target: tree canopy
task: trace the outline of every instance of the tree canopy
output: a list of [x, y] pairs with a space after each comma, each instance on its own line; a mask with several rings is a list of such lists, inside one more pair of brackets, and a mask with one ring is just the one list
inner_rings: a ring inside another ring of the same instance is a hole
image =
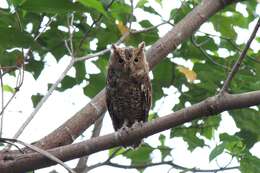
[[[30, 95], [34, 109], [15, 136], [3, 136], [11, 139], [0, 138], [1, 145], [6, 145], [11, 143], [22, 142], [16, 140], [35, 116], [43, 104], [47, 102], [53, 91], [63, 92], [76, 86], [80, 86], [86, 96], [92, 99], [87, 105], [77, 112], [67, 121], [51, 133], [45, 136], [39, 136], [39, 140], [32, 144], [36, 147], [22, 143], [25, 148], [7, 152], [4, 148], [0, 153], [0, 172], [19, 172], [30, 171], [58, 163], [49, 157], [54, 156], [63, 161], [81, 158], [74, 170], [79, 173], [83, 173], [104, 165], [125, 169], [135, 169], [142, 172], [147, 168], [152, 166], [169, 165], [172, 170], [196, 172], [216, 172], [226, 170], [238, 170], [243, 173], [260, 172], [260, 159], [250, 151], [255, 145], [259, 145], [260, 133], [260, 114], [259, 110], [260, 98], [260, 38], [259, 31], [256, 37], [252, 34], [252, 44], [247, 42], [255, 29], [255, 35], [259, 26], [259, 3], [255, 1], [217, 0], [185, 0], [167, 1], [167, 6], [171, 6], [169, 17], [165, 19], [155, 6], [165, 9], [166, 0], [156, 0], [152, 2], [147, 0], [134, 1], [130, 0], [80, 0], [76, 1], [64, 0], [7, 0], [7, 8], [0, 8], [0, 73], [2, 97], [1, 118], [1, 134], [9, 128], [5, 125], [4, 116], [9, 116], [6, 111], [18, 93], [23, 90], [24, 73], [30, 73], [36, 81], [46, 67], [45, 57], [52, 56], [58, 62], [66, 56], [70, 58], [70, 63], [64, 67], [64, 71], [55, 82], [48, 84], [48, 91], [46, 95], [40, 93]], [[104, 95], [106, 76], [111, 44], [115, 44], [127, 46], [136, 46], [143, 40], [146, 44], [146, 54], [151, 70], [153, 94], [153, 102], [148, 123], [127, 136], [123, 135], [122, 140], [114, 138], [114, 133], [99, 137], [106, 109]], [[209, 141], [218, 141], [208, 154], [201, 157], [208, 157], [210, 162], [216, 161], [224, 153], [230, 156], [230, 162], [217, 168], [207, 169], [196, 167], [189, 167], [174, 162], [174, 148], [165, 141], [180, 138], [187, 143], [187, 150], [192, 151], [198, 148], [207, 146]], [[146, 137], [170, 129], [170, 134], [161, 133], [158, 138], [159, 144], [155, 147], [147, 142], [143, 143], [137, 150], [119, 147], [122, 141]], [[224, 121], [223, 114], [230, 115], [239, 131], [233, 134], [218, 131], [220, 124]], [[87, 165], [88, 155], [109, 148], [109, 155], [107, 160], [94, 165]], [[94, 128], [91, 139], [83, 138], [83, 142], [73, 142], [94, 123]], [[124, 165], [110, 160], [120, 156], [130, 159], [131, 165]], [[168, 106], [173, 112], [166, 116], [159, 113], [163, 104]], [[151, 155], [154, 151], [159, 151], [161, 155], [160, 161], [154, 162]], [[88, 63], [94, 64], [100, 72], [92, 72], [86, 68]], [[155, 17], [156, 21], [144, 19], [136, 11]], [[15, 85], [5, 82], [5, 78], [14, 77], [18, 80]], [[163, 34], [160, 30], [164, 26], [168, 26], [169, 32]], [[75, 69], [75, 76], [67, 74], [70, 69]], [[241, 62], [234, 66], [240, 57]], [[3, 99], [6, 94], [11, 97]], [[239, 41], [243, 36], [245, 40]]]

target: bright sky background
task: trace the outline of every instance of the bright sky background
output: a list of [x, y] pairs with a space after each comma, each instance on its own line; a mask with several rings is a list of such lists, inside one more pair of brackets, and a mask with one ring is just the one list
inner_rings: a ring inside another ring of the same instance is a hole
[[[82, 89], [88, 82], [83, 81], [81, 85], [76, 86], [61, 93], [54, 90], [52, 95], [40, 110], [36, 116], [23, 133], [19, 139], [28, 143], [35, 141], [50, 133], [73, 115], [91, 100], [85, 96]], [[26, 72], [23, 86], [4, 114], [4, 127], [3, 136], [11, 138], [21, 125], [31, 113], [33, 109], [31, 98], [31, 94], [39, 93], [43, 94], [47, 94], [47, 87], [48, 83], [54, 83], [60, 75], [69, 62], [70, 57], [64, 56], [59, 62], [49, 53], [44, 59], [45, 63], [45, 67], [37, 81], [35, 81], [31, 74]], [[230, 156], [226, 154], [220, 155], [216, 161], [208, 162], [208, 156], [211, 150], [219, 143], [218, 134], [225, 132], [232, 135], [239, 130], [231, 117], [225, 111], [222, 115], [222, 120], [215, 137], [213, 141], [206, 140], [206, 144], [211, 147], [196, 148], [192, 153], [187, 150], [187, 144], [181, 138], [167, 139], [165, 143], [173, 148], [172, 155], [174, 163], [189, 167], [195, 167], [203, 169], [208, 169], [219, 168], [218, 165], [223, 166], [230, 162]], [[172, 112], [172, 108], [178, 101], [179, 94], [176, 88], [172, 86], [163, 90], [167, 96], [157, 102], [154, 111], [158, 111], [159, 117]], [[181, 1], [163, 0], [162, 6], [151, 0], [150, 5], [160, 13], [164, 19], [169, 19], [171, 9], [181, 6]], [[248, 29], [234, 28], [239, 35], [236, 43], [240, 44], [247, 41], [256, 23], [256, 19], [250, 24]], [[160, 17], [147, 13], [140, 9], [136, 9], [134, 13], [138, 21], [147, 19], [154, 24], [162, 23]], [[106, 159], [108, 155], [108, 150], [91, 155], [88, 163], [89, 165], [100, 162]], [[158, 138], [160, 134], [164, 134], [169, 137], [170, 129], [161, 133], [146, 138], [145, 141], [155, 147], [160, 144]], [[101, 135], [113, 132], [111, 121], [107, 113], [102, 128]], [[120, 173], [125, 170], [104, 166], [90, 171], [91, 173], [108, 172]], [[158, 166], [146, 169], [144, 173], [161, 172], [167, 172], [171, 166]], [[200, 31], [220, 35], [214, 29], [212, 24], [206, 23], [200, 27]], [[174, 62], [192, 69], [193, 65], [191, 61], [187, 61], [181, 58], [174, 57]], [[92, 61], [95, 59], [86, 62], [86, 68], [89, 73], [98, 73], [99, 71]], [[59, 173], [66, 172], [61, 166], [55, 166], [36, 171], [36, 173], [44, 173], [49, 172], [55, 168]], [[15, 77], [5, 75], [4, 82], [11, 86], [15, 86]], [[172, 28], [168, 25], [159, 26], [160, 36], [162, 36]], [[253, 154], [260, 158], [260, 141], [251, 150]], [[117, 161], [123, 164], [130, 164], [130, 160], [123, 157], [117, 157], [111, 161]], [[236, 9], [246, 17], [247, 13], [244, 5], [238, 3]], [[152, 153], [153, 162], [159, 162], [161, 157], [159, 150]], [[251, 46], [257, 52], [260, 48], [260, 44], [254, 41]], [[91, 135], [92, 127], [84, 133], [86, 139]], [[4, 0], [0, 1], [0, 7], [5, 8], [8, 6]], [[71, 69], [68, 74], [75, 77], [75, 69]], [[230, 54], [226, 49], [220, 49], [221, 54]], [[5, 93], [5, 100], [6, 102], [12, 94]], [[236, 166], [238, 161], [234, 160], [229, 166]], [[76, 160], [68, 162], [69, 165], [73, 165], [78, 162]], [[137, 24], [133, 24], [133, 28], [138, 29], [141, 27]], [[259, 16], [260, 14], [260, 5], [258, 3], [257, 10]], [[132, 173], [139, 172], [133, 169], [126, 171]], [[96, 48], [96, 42], [93, 41], [91, 47]], [[225, 172], [235, 173], [240, 171], [232, 170]], [[172, 173], [177, 171], [173, 170], [169, 171]], [[214, 41], [218, 42], [217, 37]], [[27, 29], [30, 30], [30, 24]], [[257, 35], [260, 36], [260, 31]]]

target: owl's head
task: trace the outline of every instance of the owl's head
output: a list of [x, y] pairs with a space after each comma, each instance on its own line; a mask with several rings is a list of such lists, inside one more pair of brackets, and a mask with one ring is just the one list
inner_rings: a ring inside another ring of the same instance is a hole
[[112, 66], [114, 70], [123, 74], [129, 75], [132, 76], [141, 76], [149, 71], [148, 69], [148, 65], [145, 56], [145, 51], [144, 53], [145, 43], [143, 42], [141, 42], [137, 48], [127, 47], [121, 48], [117, 47], [114, 45], [112, 45], [112, 52], [110, 60], [110, 66]]

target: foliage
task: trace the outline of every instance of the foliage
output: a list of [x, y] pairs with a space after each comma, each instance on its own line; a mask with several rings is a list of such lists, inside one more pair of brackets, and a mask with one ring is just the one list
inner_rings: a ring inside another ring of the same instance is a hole
[[[67, 0], [9, 0], [9, 9], [0, 9], [0, 61], [1, 67], [6, 67], [4, 72], [14, 75], [12, 66], [19, 67], [18, 59], [24, 58], [25, 70], [33, 75], [36, 80], [45, 68], [44, 58], [50, 52], [58, 62], [64, 55], [70, 55], [64, 43], [70, 39], [68, 31], [60, 29], [61, 26], [68, 29], [68, 19], [74, 16], [73, 24], [76, 29], [72, 40], [75, 58], [101, 51], [109, 45], [118, 41], [123, 34], [128, 31], [129, 22], [137, 23], [143, 28], [148, 28], [154, 26], [150, 20], [137, 20], [138, 16], [132, 16], [132, 6], [123, 0], [110, 1], [100, 0], [79, 0], [75, 2]], [[234, 27], [248, 28], [249, 24], [255, 19], [256, 1], [245, 1], [240, 4], [246, 5], [247, 16], [236, 10], [236, 5], [229, 6], [208, 20], [212, 25], [219, 35], [197, 31], [192, 37], [180, 45], [172, 53], [173, 57], [168, 57], [153, 69], [153, 104], [166, 96], [163, 89], [173, 86], [180, 92], [179, 103], [172, 108], [175, 111], [185, 107], [187, 103], [193, 104], [215, 94], [220, 88], [230, 68], [239, 55], [244, 44], [235, 44], [238, 34]], [[260, 159], [252, 155], [249, 151], [260, 138], [259, 106], [255, 109], [248, 109], [229, 111], [240, 131], [233, 135], [225, 133], [219, 134], [220, 141], [208, 156], [211, 162], [224, 152], [229, 154], [240, 162], [240, 169], [243, 173], [260, 171]], [[148, 164], [152, 163], [151, 153], [156, 150], [160, 151], [163, 161], [170, 155], [173, 150], [165, 141], [171, 138], [181, 137], [188, 145], [188, 150], [192, 151], [199, 147], [205, 147], [208, 140], [213, 140], [217, 136], [216, 132], [221, 122], [221, 116], [216, 116], [193, 121], [190, 125], [183, 125], [172, 129], [169, 137], [161, 134], [159, 138], [160, 146], [152, 147], [148, 144], [142, 145], [139, 149], [127, 152], [121, 151], [116, 153], [131, 160], [131, 166]], [[87, 96], [93, 97], [105, 86], [106, 70], [109, 54], [105, 54], [92, 61], [99, 69], [100, 73], [95, 74], [87, 72], [84, 62], [76, 62], [74, 66], [76, 73], [76, 77], [66, 76], [56, 90], [61, 92], [87, 81], [88, 85], [82, 88]], [[249, 91], [260, 90], [260, 53], [250, 49], [239, 72], [231, 84], [230, 93], [238, 93]], [[131, 35], [125, 40], [124, 45], [137, 46], [142, 40], [149, 46], [159, 39], [159, 28], [146, 32]], [[164, 19], [176, 23], [191, 11], [199, 2], [195, 0], [190, 0], [182, 3], [179, 8], [172, 9], [170, 19]], [[134, 9], [141, 9], [147, 13], [161, 17], [159, 13], [150, 5], [148, 0], [139, 0]], [[192, 68], [187, 68], [178, 63], [177, 58], [194, 63]], [[3, 87], [5, 92], [13, 93], [16, 87], [6, 83]], [[42, 95], [38, 94], [31, 97], [34, 107], [40, 101]], [[97, 40], [96, 49], [91, 48], [90, 43], [95, 39]], [[47, 30], [42, 31], [47, 18], [50, 23]], [[31, 49], [27, 57], [23, 57], [23, 49]], [[228, 52], [228, 56], [223, 56], [219, 49], [224, 49]], [[163, 4], [161, 0], [155, 0], [159, 5]], [[40, 32], [41, 36], [37, 40], [36, 37]], [[32, 30], [26, 29], [32, 24]], [[183, 86], [187, 86], [187, 90], [183, 91]], [[259, 37], [255, 40], [260, 43]], [[93, 26], [88, 21], [93, 21]], [[36, 58], [38, 54], [40, 59]]]

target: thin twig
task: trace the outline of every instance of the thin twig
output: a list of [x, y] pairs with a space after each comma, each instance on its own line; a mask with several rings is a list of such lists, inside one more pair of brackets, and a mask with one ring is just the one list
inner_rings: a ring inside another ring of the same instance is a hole
[[[121, 147], [117, 147], [109, 157], [106, 161], [95, 164], [88, 167], [88, 171], [96, 168], [102, 166], [106, 165], [110, 163], [111, 163], [111, 159], [113, 159], [116, 155], [118, 152], [119, 151], [121, 150]], [[123, 155], [129, 151], [131, 150], [129, 149], [127, 150], [126, 150], [122, 153], [120, 154]]]
[[54, 84], [53, 83], [47, 94], [42, 98], [33, 111], [30, 115], [25, 121], [19, 129], [12, 138], [17, 139], [22, 133], [27, 126], [35, 116], [36, 114], [40, 109], [45, 102], [56, 88], [58, 85], [63, 79], [66, 75], [69, 70], [70, 70], [74, 63], [74, 59], [71, 59], [70, 63], [69, 64], [62, 73], [61, 75]]
[[[204, 34], [206, 34], [204, 35], [210, 38], [215, 37], [219, 38], [223, 40], [225, 40], [231, 44], [231, 47], [232, 45], [234, 49], [239, 51], [240, 54], [242, 51], [235, 43], [235, 40], [231, 38], [223, 36], [215, 35], [216, 34], [212, 34], [205, 32], [197, 30], [199, 31], [196, 31]], [[251, 60], [257, 63], [260, 63], [260, 61], [249, 55], [246, 55], [246, 57], [247, 57]]]
[[[36, 41], [37, 41], [40, 36], [44, 33], [49, 26], [54, 20], [57, 15], [56, 13], [54, 16], [52, 16], [44, 27], [41, 32], [40, 32], [35, 36], [33, 40]], [[31, 52], [31, 48], [30, 46], [27, 52], [24, 57], [24, 61], [25, 59], [26, 61], [29, 54], [30, 50]]]
[[[0, 135], [2, 135], [3, 126], [3, 122], [4, 112], [5, 110], [11, 102], [15, 97], [15, 96], [20, 89], [23, 83], [24, 79], [24, 64], [21, 64], [21, 67], [19, 68], [19, 72], [17, 77], [15, 90], [14, 92], [7, 102], [6, 105], [2, 106], [1, 112], [0, 111], [1, 123], [1, 131]], [[4, 101], [2, 97], [2, 105], [4, 104]], [[2, 74], [1, 76], [1, 83], [2, 81]], [[3, 92], [3, 86], [1, 87], [2, 89]], [[2, 92], [2, 96], [3, 98], [3, 94]]]
[[1, 120], [0, 121], [0, 137], [2, 137], [3, 126], [4, 112], [4, 95], [3, 80], [2, 71], [0, 68], [0, 77], [1, 91], [1, 111], [2, 109], [0, 116]]
[[[74, 57], [74, 52], [73, 41], [73, 37], [74, 29], [71, 30], [72, 27], [73, 29], [74, 18], [74, 14], [71, 14], [71, 21], [69, 18], [69, 14], [67, 20], [68, 25], [69, 39], [69, 44], [70, 42], [69, 47], [67, 44], [67, 48], [69, 51], [71, 56]], [[65, 40], [65, 44], [67, 43]]]
[[169, 165], [176, 169], [184, 171], [199, 172], [212, 172], [216, 173], [217, 172], [226, 170], [239, 169], [239, 166], [229, 167], [225, 168], [213, 169], [203, 169], [191, 168], [187, 168], [183, 166], [181, 166], [172, 162], [173, 161], [164, 161], [166, 162], [153, 163], [141, 165], [123, 165], [115, 163], [109, 162], [104, 164], [106, 165], [115, 167], [119, 168], [128, 169], [142, 169], [153, 166], [164, 165]]
[[[57, 86], [54, 87], [54, 85], [58, 85], [61, 80], [65, 77], [67, 72], [68, 72], [71, 67], [68, 66], [64, 71], [65, 73], [66, 71], [65, 76], [62, 72], [63, 78], [61, 75], [60, 77], [52, 86], [48, 92], [41, 100], [37, 105], [36, 107], [30, 115], [26, 120], [12, 138], [17, 139], [22, 133], [26, 127], [31, 121], [39, 110], [43, 104], [55, 89]], [[54, 20], [54, 19], [57, 15], [57, 14], [50, 18], [50, 19], [41, 32], [38, 33], [34, 39], [35, 42], [43, 33], [44, 33], [47, 28]], [[19, 79], [20, 82], [19, 87], [16, 87], [16, 91], [13, 96], [12, 98], [14, 98], [14, 96], [21, 86], [23, 81], [24, 75], [24, 64], [22, 67], [22, 72], [21, 79]], [[31, 49], [31, 47], [30, 47], [27, 53], [24, 58], [25, 59], [26, 59]], [[73, 65], [74, 61], [72, 64], [71, 61], [69, 65]], [[59, 82], [57, 81], [60, 80]], [[10, 103], [9, 101], [8, 103]]]
[[[75, 62], [88, 60], [89, 59], [99, 56], [103, 55], [109, 52], [110, 52], [111, 48], [107, 48], [103, 50], [93, 54], [90, 54], [86, 56], [75, 58]], [[119, 44], [124, 41], [124, 40], [128, 35], [128, 33], [125, 34], [115, 43], [116, 45]]]
[[13, 99], [15, 96], [17, 92], [16, 89], [15, 91], [11, 97], [7, 102], [6, 104], [2, 109], [0, 113], [0, 117], [1, 116], [7, 107]]
[[[14, 146], [15, 148], [17, 148], [18, 151], [21, 153], [24, 154], [24, 151], [19, 146], [12, 142], [9, 142], [9, 141], [2, 141], [0, 140], [0, 142], [8, 144], [8, 145], [10, 145], [10, 146]], [[0, 138], [1, 139], [1, 138]]]
[[[151, 27], [146, 28], [142, 30], [137, 31], [135, 30], [124, 33], [121, 37], [115, 44], [117, 45], [121, 43], [131, 34], [137, 34], [150, 31], [164, 24], [167, 24], [167, 22], [163, 22], [159, 24]], [[111, 48], [106, 48], [108, 49], [105, 49], [99, 52], [76, 58], [75, 57], [75, 62], [88, 60], [89, 59], [99, 56], [104, 55], [106, 53], [110, 52]]]
[[[21, 68], [19, 68], [19, 72], [16, 83], [15, 91], [12, 96], [8, 101], [4, 107], [2, 109], [0, 115], [2, 114], [7, 107], [11, 102], [19, 90], [23, 83], [24, 77], [24, 64], [22, 64]], [[39, 111], [35, 109], [33, 112], [24, 123], [16, 133], [13, 138], [18, 138], [25, 128], [27, 126], [34, 116], [33, 114], [35, 114]], [[57, 13], [55, 16], [51, 17], [51, 18], [45, 26], [42, 31], [37, 34], [34, 39], [35, 42], [43, 33], [44, 33], [48, 26], [52, 23], [54, 19], [57, 15]], [[24, 63], [25, 59], [26, 60], [31, 49], [31, 46], [24, 57], [24, 59], [23, 63]], [[11, 146], [7, 147], [10, 148], [10, 147]], [[16, 67], [17, 69], [17, 66]]]
[[133, 0], [130, 0], [131, 12], [128, 17], [127, 21], [129, 22], [129, 28], [128, 26], [129, 30], [131, 30], [132, 24], [132, 20], [131, 19], [133, 16], [134, 8], [133, 4]]
[[39, 37], [45, 32], [48, 27], [54, 20], [57, 15], [56, 13], [54, 16], [52, 16], [44, 27], [42, 31], [38, 33], [38, 34], [34, 39], [34, 41], [38, 40]]
[[260, 18], [259, 18], [257, 23], [252, 33], [243, 50], [240, 55], [240, 56], [236, 62], [233, 66], [229, 74], [228, 75], [227, 79], [225, 81], [221, 90], [220, 89], [220, 94], [225, 93], [223, 92], [227, 92], [227, 91], [229, 84], [238, 70], [239, 70], [239, 68], [246, 54], [248, 49], [249, 49], [251, 43], [255, 37], [258, 30], [260, 26]]
[[[98, 18], [92, 22], [91, 26], [90, 26], [86, 32], [85, 32], [83, 37], [80, 41], [78, 48], [78, 50], [80, 50], [84, 42], [88, 36], [89, 33], [94, 26], [95, 25], [102, 19], [103, 15], [104, 14], [100, 14]], [[105, 7], [106, 12], [110, 7], [111, 7], [115, 0], [112, 0], [107, 6], [108, 7]]]
[[157, 25], [146, 28], [138, 31], [133, 30], [129, 32], [132, 34], [136, 34], [150, 31], [157, 28], [162, 25], [167, 24], [169, 23], [167, 21], [163, 21], [163, 22]]
[[202, 47], [202, 44], [197, 43], [195, 40], [194, 35], [191, 37], [191, 42], [194, 46], [200, 50], [202, 54], [205, 54], [203, 55], [207, 58], [214, 64], [228, 70], [229, 68], [227, 66], [220, 64], [214, 60], [213, 59]]
[[42, 149], [30, 144], [24, 142], [16, 139], [2, 138], [0, 138], [0, 142], [4, 142], [9, 141], [14, 143], [18, 143], [26, 147], [30, 148], [30, 149], [39, 153], [43, 155], [49, 159], [59, 164], [63, 167], [68, 171], [71, 173], [77, 173], [74, 171], [66, 165], [66, 164], [56, 157], [48, 152], [44, 150], [42, 150]]

